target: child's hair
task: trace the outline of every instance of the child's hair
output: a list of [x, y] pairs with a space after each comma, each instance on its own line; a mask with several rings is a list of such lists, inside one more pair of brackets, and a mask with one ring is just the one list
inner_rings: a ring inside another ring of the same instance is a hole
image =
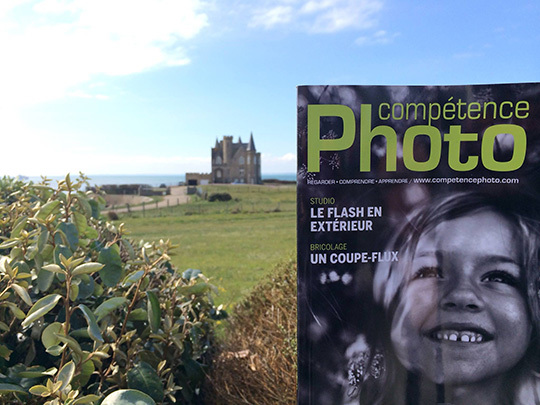
[[[413, 258], [420, 237], [443, 222], [484, 211], [491, 211], [504, 217], [513, 227], [518, 238], [517, 245], [521, 247], [520, 255], [527, 287], [527, 301], [533, 330], [530, 347], [525, 359], [516, 366], [532, 371], [538, 370], [539, 339], [540, 323], [540, 281], [539, 258], [540, 237], [539, 214], [540, 204], [537, 199], [525, 194], [508, 193], [496, 196], [478, 192], [459, 192], [446, 196], [435, 198], [414, 211], [396, 232], [389, 243], [388, 250], [399, 251], [399, 262], [380, 263], [375, 270], [373, 289], [374, 299], [383, 311], [386, 322], [380, 329], [383, 336], [379, 335], [378, 350], [384, 352], [385, 366], [385, 375], [376, 381], [372, 379], [367, 385], [361, 403], [378, 404], [393, 403], [392, 398], [400, 394], [393, 389], [406, 389], [400, 393], [410, 398], [415, 396], [415, 382], [417, 378], [402, 367], [394, 356], [389, 336], [391, 323], [404, 287], [413, 276], [409, 267]], [[406, 381], [399, 384], [400, 379]], [[508, 398], [513, 397], [513, 391]]]

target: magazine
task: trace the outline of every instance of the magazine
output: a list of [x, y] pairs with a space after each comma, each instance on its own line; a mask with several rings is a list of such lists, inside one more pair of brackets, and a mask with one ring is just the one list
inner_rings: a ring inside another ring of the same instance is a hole
[[540, 269], [539, 258], [540, 232], [540, 83], [448, 86], [302, 86], [298, 87], [298, 404], [408, 405], [413, 404], [540, 404]]

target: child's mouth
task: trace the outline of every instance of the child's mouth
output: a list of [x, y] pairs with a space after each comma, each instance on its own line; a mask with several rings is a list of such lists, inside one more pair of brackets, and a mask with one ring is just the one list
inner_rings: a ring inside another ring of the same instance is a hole
[[475, 344], [479, 344], [484, 343], [493, 339], [492, 335], [483, 329], [481, 328], [462, 328], [440, 326], [429, 331], [427, 335], [430, 339], [441, 342], [457, 342]]

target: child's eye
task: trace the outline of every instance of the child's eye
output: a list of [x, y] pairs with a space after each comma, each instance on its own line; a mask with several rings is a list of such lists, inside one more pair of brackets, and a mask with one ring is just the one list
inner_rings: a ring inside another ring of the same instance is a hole
[[420, 268], [414, 275], [412, 279], [436, 278], [442, 278], [442, 275], [439, 268], [437, 267], [426, 267], [428, 266]]
[[495, 270], [489, 272], [482, 276], [481, 281], [484, 282], [491, 282], [507, 284], [511, 286], [518, 286], [519, 282], [518, 278], [506, 271], [500, 270]]

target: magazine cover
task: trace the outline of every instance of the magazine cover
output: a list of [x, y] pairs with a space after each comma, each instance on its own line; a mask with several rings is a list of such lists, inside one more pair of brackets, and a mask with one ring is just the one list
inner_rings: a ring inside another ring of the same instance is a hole
[[540, 219], [540, 83], [452, 86], [302, 86], [298, 88], [298, 404], [408, 405], [413, 404], [540, 404], [540, 265], [539, 261]]

